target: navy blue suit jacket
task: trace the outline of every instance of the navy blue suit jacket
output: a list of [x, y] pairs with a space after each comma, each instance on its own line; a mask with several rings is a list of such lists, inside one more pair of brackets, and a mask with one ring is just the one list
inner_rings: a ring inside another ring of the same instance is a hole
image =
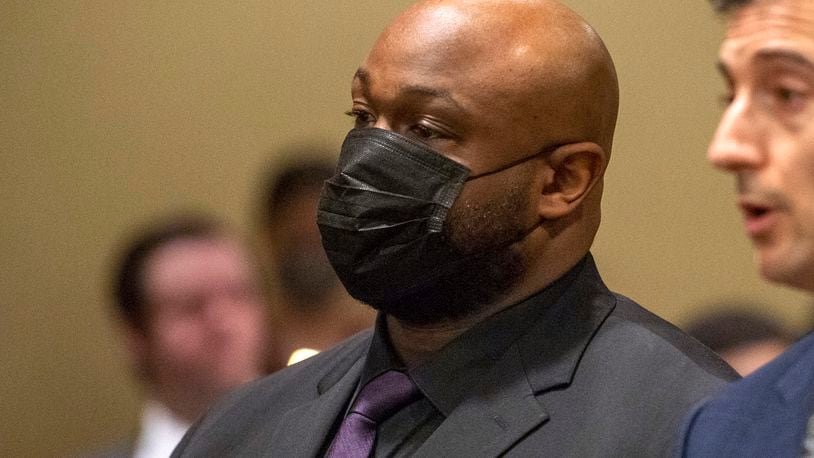
[[691, 414], [682, 431], [679, 454], [683, 457], [800, 457], [808, 421], [814, 406], [814, 333], [800, 341], [775, 360], [753, 374], [731, 385], [719, 395], [704, 403]]

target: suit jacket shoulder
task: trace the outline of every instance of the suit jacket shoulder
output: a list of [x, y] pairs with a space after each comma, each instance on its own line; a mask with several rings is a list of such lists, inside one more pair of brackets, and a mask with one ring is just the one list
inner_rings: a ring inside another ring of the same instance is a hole
[[807, 423], [814, 406], [814, 391], [810, 390], [814, 381], [814, 335], [809, 335], [793, 346], [782, 355], [751, 375], [733, 384], [718, 396], [701, 405], [689, 416], [681, 434], [679, 455], [690, 457], [752, 456], [795, 457], [800, 456]]
[[[278, 430], [279, 423], [284, 417], [284, 413], [297, 409], [319, 397], [322, 391], [332, 387], [347, 376], [344, 386], [348, 391], [355, 387], [355, 382], [370, 341], [372, 330], [362, 332], [331, 349], [239, 389], [225, 398], [192, 427], [174, 452], [172, 456], [257, 456], [257, 446], [269, 442]], [[315, 422], [321, 418], [312, 418]]]
[[[614, 353], [615, 366], [624, 373], [641, 375], [643, 379], [663, 381], [665, 390], [671, 392], [673, 398], [683, 395], [692, 396], [702, 391], [717, 390], [727, 382], [739, 378], [736, 372], [716, 354], [670, 323], [660, 318], [623, 295], [616, 294], [617, 306], [597, 337], [604, 345], [594, 346], [597, 351], [608, 350]], [[688, 377], [695, 379], [693, 384], [675, 382]]]
[[[673, 326], [622, 295], [611, 293], [600, 282], [589, 295], [594, 303], [603, 301], [614, 304], [595, 331], [573, 367], [569, 379], [561, 379], [561, 383], [537, 392], [538, 399], [552, 419], [516, 448], [517, 456], [532, 455], [541, 450], [548, 456], [669, 456], [674, 447], [675, 437], [684, 417], [698, 401], [721, 390], [727, 382], [736, 378], [735, 372], [711, 351]], [[541, 360], [536, 363], [550, 367]]]

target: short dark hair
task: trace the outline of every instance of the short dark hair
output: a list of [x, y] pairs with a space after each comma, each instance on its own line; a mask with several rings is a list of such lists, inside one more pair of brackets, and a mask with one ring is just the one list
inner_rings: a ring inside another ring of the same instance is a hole
[[779, 340], [790, 344], [795, 340], [795, 336], [783, 326], [780, 322], [768, 315], [747, 310], [743, 307], [739, 308], [729, 306], [703, 316], [685, 327], [686, 332], [717, 353], [725, 352], [740, 346], [771, 340]]
[[[274, 223], [278, 210], [283, 208], [302, 195], [303, 190], [314, 189], [321, 189], [324, 182], [334, 174], [335, 166], [331, 160], [310, 153], [308, 158], [285, 164], [278, 168], [273, 166], [265, 176], [262, 188], [261, 201], [259, 211], [259, 220], [262, 225], [268, 226]], [[301, 151], [293, 155], [303, 155]]]
[[744, 6], [752, 2], [754, 0], [709, 0], [716, 12], [723, 13], [727, 13]]
[[127, 324], [141, 331], [147, 331], [147, 319], [145, 307], [146, 298], [143, 274], [148, 260], [153, 253], [168, 243], [183, 239], [205, 239], [214, 238], [224, 235], [224, 228], [219, 221], [207, 215], [194, 213], [161, 218], [143, 227], [137, 233], [124, 247], [118, 261], [113, 280], [113, 296], [116, 309]]

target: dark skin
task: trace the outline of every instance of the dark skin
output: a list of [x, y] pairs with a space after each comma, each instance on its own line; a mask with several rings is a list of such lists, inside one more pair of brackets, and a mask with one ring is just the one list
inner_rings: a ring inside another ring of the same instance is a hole
[[534, 294], [568, 271], [587, 253], [599, 224], [603, 174], [608, 162], [616, 116], [618, 93], [612, 62], [599, 38], [578, 16], [557, 2], [451, 0], [419, 2], [400, 16], [382, 34], [353, 79], [352, 95], [357, 127], [379, 127], [422, 141], [438, 152], [470, 168], [473, 174], [489, 171], [550, 147], [555, 150], [518, 166], [468, 183], [453, 206], [452, 213], [492, 199], [518, 181], [525, 185], [529, 205], [517, 216], [530, 227], [542, 222], [526, 237], [512, 246], [525, 258], [526, 272], [504, 295], [467, 317], [419, 326], [388, 317], [388, 329], [394, 348], [408, 366], [415, 365], [482, 320]]

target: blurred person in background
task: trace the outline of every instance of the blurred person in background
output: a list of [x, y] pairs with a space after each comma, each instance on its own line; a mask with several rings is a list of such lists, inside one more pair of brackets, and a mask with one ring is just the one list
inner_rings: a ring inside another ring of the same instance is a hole
[[[708, 308], [716, 311], [700, 316], [685, 327], [686, 332], [716, 352], [742, 376], [750, 374], [776, 357], [795, 341], [795, 336], [778, 320], [766, 314], [747, 310], [746, 304], [733, 304], [714, 305]], [[748, 307], [754, 311], [758, 308]]]
[[317, 224], [317, 206], [323, 182], [334, 174], [334, 167], [327, 154], [317, 155], [317, 148], [303, 148], [286, 152], [283, 157], [299, 157], [295, 161], [271, 168], [264, 178], [261, 206], [259, 210], [261, 251], [264, 255], [268, 280], [270, 315], [269, 371], [276, 371], [297, 360], [303, 353], [308, 356], [308, 350], [321, 351], [372, 325], [375, 317], [374, 311], [351, 298], [339, 281], [323, 249]]
[[265, 305], [260, 296], [255, 267], [240, 242], [218, 222], [205, 216], [178, 216], [146, 227], [127, 243], [117, 263], [113, 284], [116, 314], [120, 319], [120, 332], [137, 375], [144, 388], [145, 401], [137, 436], [100, 455], [105, 456], [167, 457], [191, 424], [227, 391], [261, 376], [265, 342]]

